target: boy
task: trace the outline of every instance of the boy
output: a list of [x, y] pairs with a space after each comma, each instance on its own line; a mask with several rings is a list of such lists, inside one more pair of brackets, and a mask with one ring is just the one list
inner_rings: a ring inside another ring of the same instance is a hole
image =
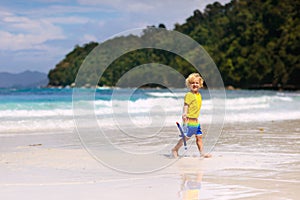
[[[199, 89], [203, 87], [203, 80], [201, 76], [197, 73], [191, 73], [186, 80], [186, 86], [191, 90], [185, 95], [184, 102], [182, 119], [184, 124], [187, 124], [187, 127], [186, 140], [190, 139], [191, 136], [195, 134], [196, 139], [196, 143], [201, 156], [207, 158], [212, 156], [210, 154], [206, 154], [203, 152], [202, 133], [201, 129], [200, 124], [198, 121], [199, 116], [202, 103], [202, 98], [200, 92], [199, 94]], [[172, 153], [175, 158], [179, 157], [178, 156], [178, 152], [180, 148], [183, 144], [183, 139], [181, 138], [176, 145], [172, 150]]]

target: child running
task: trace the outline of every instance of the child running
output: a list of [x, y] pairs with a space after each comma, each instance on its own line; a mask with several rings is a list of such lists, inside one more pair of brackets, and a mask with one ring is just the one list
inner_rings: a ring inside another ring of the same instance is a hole
[[[203, 152], [202, 133], [201, 129], [200, 124], [198, 121], [199, 116], [202, 103], [202, 98], [200, 92], [199, 94], [199, 89], [203, 87], [203, 80], [201, 76], [197, 73], [191, 73], [186, 80], [186, 85], [190, 90], [185, 96], [184, 100], [183, 113], [182, 117], [183, 123], [187, 125], [187, 127], [186, 140], [190, 139], [192, 135], [195, 135], [196, 139], [196, 143], [201, 156], [207, 158], [212, 156], [210, 154], [206, 154]], [[181, 138], [176, 145], [172, 150], [172, 153], [175, 158], [178, 158], [178, 152], [180, 148], [183, 144], [183, 139]]]

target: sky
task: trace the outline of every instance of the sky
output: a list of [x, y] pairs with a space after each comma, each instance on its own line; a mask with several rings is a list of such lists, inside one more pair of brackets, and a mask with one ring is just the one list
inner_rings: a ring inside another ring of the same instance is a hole
[[[193, 11], [197, 9], [203, 11], [206, 6], [216, 1], [216, 0], [1, 0], [0, 5], [0, 72], [19, 73], [27, 70], [38, 71], [46, 73], [64, 58], [66, 54], [73, 50], [76, 45], [82, 45], [92, 41], [101, 43], [115, 35], [131, 29], [142, 28], [153, 25], [157, 27], [159, 24], [163, 24], [171, 31], [176, 23], [182, 24], [189, 17], [193, 15]], [[218, 0], [223, 5], [231, 1], [229, 0]]]

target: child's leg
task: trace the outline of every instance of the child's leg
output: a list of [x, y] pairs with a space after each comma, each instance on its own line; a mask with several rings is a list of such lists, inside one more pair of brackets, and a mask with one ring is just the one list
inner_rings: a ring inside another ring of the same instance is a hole
[[199, 151], [201, 155], [202, 156], [206, 158], [212, 157], [211, 156], [211, 154], [207, 154], [203, 152], [203, 148], [202, 135], [196, 135], [196, 143]]
[[203, 152], [203, 148], [202, 135], [196, 135], [196, 142], [199, 152], [202, 153]]
[[[176, 159], [178, 157], [178, 153], [179, 149], [183, 146], [183, 139], [181, 138], [172, 150], [173, 155]], [[185, 140], [187, 141], [190, 139], [187, 137], [185, 137]]]
[[183, 144], [183, 139], [181, 138], [172, 150], [173, 155], [176, 159], [178, 156], [178, 152], [181, 147]]

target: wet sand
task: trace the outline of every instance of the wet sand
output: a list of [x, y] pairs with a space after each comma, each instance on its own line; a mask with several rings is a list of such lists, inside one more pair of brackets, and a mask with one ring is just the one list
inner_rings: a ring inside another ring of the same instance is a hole
[[[203, 159], [197, 157], [196, 145], [191, 142], [191, 146], [185, 156], [177, 160], [171, 159], [163, 155], [157, 159], [153, 158], [152, 162], [157, 162], [161, 159], [172, 160], [172, 164], [162, 169], [151, 173], [135, 174], [128, 174], [115, 171], [103, 165], [96, 160], [82, 147], [77, 135], [72, 131], [67, 131], [63, 133], [40, 133], [7, 135], [1, 134], [0, 159], [0, 199], [7, 199], [103, 199], [182, 199], [187, 198], [208, 199], [297, 199], [300, 194], [299, 186], [300, 180], [300, 120], [281, 121], [257, 123], [225, 124], [222, 134], [212, 152], [213, 158]], [[172, 132], [177, 128], [171, 127], [166, 129], [169, 138], [173, 138]], [[189, 184], [198, 187], [189, 188]], [[178, 138], [174, 138], [174, 145]], [[204, 132], [207, 126], [203, 125]]]

